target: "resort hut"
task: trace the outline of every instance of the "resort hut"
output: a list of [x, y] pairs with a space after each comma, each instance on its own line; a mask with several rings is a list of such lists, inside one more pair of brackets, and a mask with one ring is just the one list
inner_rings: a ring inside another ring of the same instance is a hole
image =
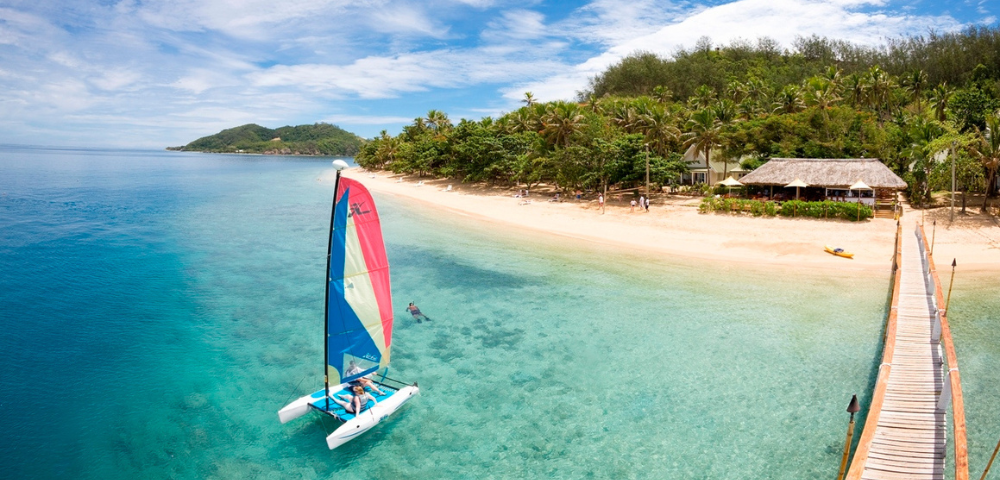
[[[809, 159], [773, 158], [762, 166], [739, 179], [742, 184], [750, 186], [770, 187], [777, 191], [799, 179], [810, 186], [803, 190], [807, 198], [814, 198], [839, 201], [859, 202], [875, 207], [877, 211], [883, 209], [894, 210], [897, 191], [906, 188], [907, 184], [880, 161], [873, 158], [851, 159]], [[859, 181], [871, 189], [850, 189]]]

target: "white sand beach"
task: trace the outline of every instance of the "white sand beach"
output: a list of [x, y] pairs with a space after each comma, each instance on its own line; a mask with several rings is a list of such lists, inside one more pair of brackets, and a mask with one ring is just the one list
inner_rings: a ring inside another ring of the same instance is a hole
[[[846, 270], [889, 270], [897, 222], [890, 219], [875, 219], [859, 223], [835, 220], [770, 218], [717, 214], [698, 214], [699, 197], [655, 195], [648, 213], [636, 207], [634, 213], [626, 201], [618, 202], [611, 194], [603, 215], [595, 198], [564, 198], [559, 202], [550, 202], [551, 195], [533, 191], [527, 198], [514, 198], [517, 189], [492, 188], [480, 185], [464, 185], [452, 180], [422, 179], [353, 168], [344, 172], [345, 176], [361, 180], [371, 191], [422, 203], [428, 207], [459, 213], [520, 229], [529, 229], [537, 232], [693, 259], [751, 264]], [[936, 260], [943, 271], [954, 257], [965, 271], [1000, 271], [1000, 229], [991, 217], [979, 214], [959, 216], [949, 228], [947, 209], [927, 210], [924, 220], [927, 236], [934, 236]], [[853, 260], [836, 257], [823, 251], [824, 245], [838, 246], [856, 254]], [[905, 208], [903, 225], [911, 227], [921, 220], [921, 211]]]

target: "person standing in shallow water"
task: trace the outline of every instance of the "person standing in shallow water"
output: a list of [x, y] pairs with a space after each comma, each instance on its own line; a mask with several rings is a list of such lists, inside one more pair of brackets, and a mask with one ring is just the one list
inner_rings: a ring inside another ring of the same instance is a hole
[[416, 305], [411, 301], [407, 309], [418, 323], [422, 323], [422, 319], [423, 320], [431, 321], [431, 319], [422, 313]]

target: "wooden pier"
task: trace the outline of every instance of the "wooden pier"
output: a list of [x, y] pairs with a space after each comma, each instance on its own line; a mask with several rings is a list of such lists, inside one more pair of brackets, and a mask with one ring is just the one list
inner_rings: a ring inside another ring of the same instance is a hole
[[[926, 238], [921, 227], [907, 228], [900, 226], [897, 230], [892, 306], [887, 320], [883, 357], [864, 429], [847, 475], [847, 479], [862, 480], [944, 479], [948, 461], [953, 462], [955, 480], [968, 480], [968, 464], [963, 401], [957, 359], [952, 341], [939, 280]], [[947, 412], [951, 406], [953, 434], [948, 439]], [[949, 441], [954, 445], [954, 455], [949, 459], [947, 454]]]

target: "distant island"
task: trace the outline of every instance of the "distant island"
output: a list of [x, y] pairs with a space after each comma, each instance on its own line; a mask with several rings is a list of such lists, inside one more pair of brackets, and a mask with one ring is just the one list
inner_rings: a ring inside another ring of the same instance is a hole
[[225, 130], [213, 135], [200, 138], [184, 146], [168, 147], [167, 150], [219, 153], [244, 153], [282, 155], [319, 155], [354, 156], [365, 142], [362, 138], [335, 125], [324, 123], [318, 123], [311, 125], [285, 126], [274, 130], [254, 124], [249, 124]]

